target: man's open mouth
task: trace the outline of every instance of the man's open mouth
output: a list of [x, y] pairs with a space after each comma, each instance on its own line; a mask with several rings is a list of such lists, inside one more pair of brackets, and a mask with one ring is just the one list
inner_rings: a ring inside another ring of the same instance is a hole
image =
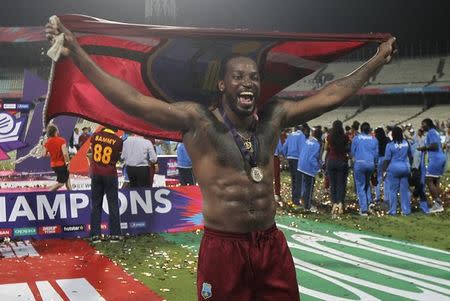
[[249, 106], [253, 104], [254, 100], [254, 96], [253, 92], [247, 91], [243, 92], [241, 92], [238, 96], [238, 100], [240, 104], [240, 105], [245, 106]]

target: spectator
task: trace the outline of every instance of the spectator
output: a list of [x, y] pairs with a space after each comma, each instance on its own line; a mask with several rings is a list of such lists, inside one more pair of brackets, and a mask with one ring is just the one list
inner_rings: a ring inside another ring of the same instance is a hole
[[387, 126], [386, 128], [386, 132], [388, 137], [392, 142], [393, 137], [392, 134], [393, 127], [391, 126]]
[[369, 123], [365, 122], [361, 125], [361, 133], [353, 138], [351, 147], [351, 151], [354, 162], [354, 174], [356, 190], [360, 209], [360, 216], [366, 216], [369, 209], [373, 206], [372, 201], [370, 181], [372, 173], [373, 173], [378, 159], [378, 141], [369, 134], [371, 132]]
[[[128, 174], [127, 173], [127, 169], [125, 164], [123, 164], [122, 167], [123, 185], [122, 183], [121, 189], [127, 188], [130, 186]], [[124, 132], [121, 138], [123, 142], [130, 136], [130, 133], [128, 132]]]
[[422, 128], [427, 133], [425, 142], [425, 146], [417, 148], [420, 151], [426, 151], [428, 155], [428, 165], [426, 169], [426, 182], [434, 202], [430, 212], [431, 213], [443, 212], [444, 209], [442, 205], [442, 201], [440, 197], [442, 192], [440, 188], [440, 179], [444, 172], [446, 161], [445, 156], [443, 152], [439, 133], [437, 131], [431, 119], [427, 118], [422, 121]]
[[327, 150], [327, 162], [326, 167], [330, 182], [330, 194], [333, 205], [331, 210], [333, 218], [334, 216], [342, 214], [344, 210], [343, 205], [345, 198], [348, 173], [348, 159], [349, 145], [350, 141], [344, 132], [343, 126], [341, 121], [337, 120], [333, 122], [333, 124], [330, 133], [327, 137], [325, 145], [325, 149]]
[[401, 207], [402, 215], [409, 215], [411, 212], [411, 202], [408, 178], [410, 174], [410, 161], [412, 161], [411, 149], [409, 143], [404, 139], [401, 127], [394, 127], [392, 133], [393, 137], [393, 141], [387, 144], [385, 154], [383, 165], [383, 178], [388, 178], [389, 211], [388, 212], [389, 215], [396, 215], [397, 207], [397, 194], [400, 192]]
[[131, 188], [144, 187], [152, 187], [152, 179], [150, 179], [150, 164], [157, 162], [157, 157], [152, 142], [140, 136], [133, 134], [124, 141], [122, 154], [122, 158], [126, 166]]
[[319, 171], [321, 166], [321, 142], [322, 131], [318, 128], [313, 131], [313, 134], [311, 138], [307, 139], [301, 149], [300, 155], [297, 168], [297, 171], [301, 173], [302, 185], [301, 191], [303, 192], [304, 207], [306, 211], [317, 212], [317, 208], [313, 205], [312, 198], [314, 189], [315, 177]]
[[72, 133], [73, 141], [73, 147], [77, 148], [75, 149], [78, 150], [79, 150], [80, 147], [79, 142], [80, 132], [79, 134], [79, 129], [75, 127], [74, 130], [73, 135]]
[[359, 135], [359, 130], [360, 124], [359, 122], [355, 120], [352, 124], [349, 137], [352, 141], [354, 137], [358, 135]]
[[301, 147], [306, 139], [305, 136], [301, 130], [301, 126], [296, 126], [295, 131], [289, 134], [283, 146], [283, 155], [287, 158], [289, 166], [289, 170], [291, 178], [291, 195], [293, 203], [299, 205], [299, 187], [297, 187], [298, 183], [299, 183], [296, 178], [297, 174], [297, 168], [299, 155]]
[[[327, 159], [328, 153], [327, 151], [323, 151], [321, 160], [324, 164], [323, 168], [324, 180], [323, 182], [324, 190], [328, 192], [330, 187], [330, 182], [329, 177], [326, 166]], [[325, 145], [327, 137], [329, 133], [329, 131], [328, 127], [324, 127], [323, 129], [323, 133], [320, 141], [321, 143], [321, 145]]]
[[345, 127], [345, 134], [349, 139], [350, 141], [351, 139], [351, 127], [347, 125]]
[[192, 166], [192, 162], [189, 156], [183, 143], [179, 143], [176, 150], [177, 154], [177, 167], [179, 172], [179, 176], [180, 184], [184, 186], [189, 185], [195, 185], [194, 174], [193, 176]]
[[83, 126], [81, 135], [79, 137], [79, 148], [81, 148], [86, 141], [90, 138], [89, 132], [89, 128], [88, 127], [84, 127]]
[[387, 145], [390, 141], [382, 127], [378, 127], [375, 131], [375, 137], [378, 142], [378, 162], [376, 170], [377, 180], [377, 184], [375, 190], [375, 201], [380, 203], [382, 187], [384, 187], [383, 200], [385, 204], [389, 203], [388, 189], [387, 178], [383, 179], [383, 164], [385, 157], [385, 151]]
[[417, 149], [425, 145], [425, 137], [423, 129], [419, 128], [416, 135], [414, 135], [413, 140], [413, 144], [411, 145], [413, 156], [413, 160], [411, 174], [411, 181], [410, 185], [414, 187], [413, 191], [413, 195], [415, 198], [419, 198], [419, 206], [423, 213], [429, 213], [429, 209], [425, 192], [425, 176], [426, 172], [425, 161], [425, 154]]
[[91, 136], [91, 145], [87, 153], [90, 163], [91, 185], [92, 199], [90, 239], [92, 243], [100, 242], [101, 228], [101, 219], [103, 199], [105, 194], [109, 205], [108, 206], [110, 234], [110, 242], [116, 242], [124, 239], [121, 235], [118, 193], [118, 181], [116, 164], [119, 159], [123, 144], [122, 139], [116, 135], [117, 129], [113, 128], [105, 128]]
[[446, 133], [444, 146], [446, 154], [447, 165], [447, 169], [449, 169], [450, 167], [450, 123], [448, 123]]
[[403, 133], [404, 139], [409, 143], [411, 144], [413, 139], [413, 136], [411, 132], [412, 128], [411, 129], [411, 125], [409, 122], [407, 125], [406, 123]]
[[155, 149], [157, 156], [164, 155], [165, 155], [165, 154], [162, 147], [163, 143], [164, 143], [163, 140], [157, 139], [155, 139], [155, 145], [154, 143]]
[[281, 175], [280, 156], [282, 156], [282, 151], [283, 145], [280, 138], [274, 153], [274, 196], [275, 200], [278, 204], [282, 204], [281, 201], [281, 178], [280, 180]]
[[69, 173], [68, 169], [70, 162], [68, 151], [65, 139], [59, 136], [59, 130], [55, 125], [51, 124], [47, 127], [47, 136], [48, 138], [44, 144], [45, 151], [44, 152], [44, 156], [50, 156], [50, 166], [55, 171], [57, 183], [50, 187], [50, 191], [55, 191], [65, 185], [68, 191], [72, 189], [70, 181]]

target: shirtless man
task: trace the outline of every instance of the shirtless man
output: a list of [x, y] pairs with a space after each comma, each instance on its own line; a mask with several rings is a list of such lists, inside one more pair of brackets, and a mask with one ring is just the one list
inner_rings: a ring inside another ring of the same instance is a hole
[[169, 103], [141, 94], [128, 84], [105, 72], [91, 60], [86, 52], [80, 47], [72, 33], [57, 20], [46, 25], [46, 37], [51, 41], [60, 33], [66, 34], [62, 55], [70, 57], [77, 66], [112, 104], [131, 115], [138, 117], [162, 129], [182, 132], [185, 146], [192, 160], [194, 170], [203, 195], [203, 212], [205, 231], [199, 253], [197, 284], [198, 300], [299, 300], [298, 286], [292, 257], [283, 234], [275, 225], [275, 204], [273, 192], [273, 155], [281, 129], [301, 124], [343, 104], [347, 98], [355, 94], [376, 70], [390, 61], [394, 50], [394, 38], [380, 45], [375, 56], [349, 75], [329, 84], [313, 96], [301, 101], [279, 100], [270, 102], [258, 112], [259, 120], [255, 116], [256, 105], [260, 92], [260, 75], [256, 62], [246, 57], [233, 57], [225, 62], [218, 88], [221, 93], [219, 107], [212, 110], [190, 101]]

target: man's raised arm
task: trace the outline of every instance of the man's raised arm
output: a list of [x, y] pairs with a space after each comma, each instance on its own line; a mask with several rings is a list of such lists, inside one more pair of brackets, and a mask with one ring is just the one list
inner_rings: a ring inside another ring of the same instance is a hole
[[78, 43], [74, 34], [63, 25], [56, 16], [53, 21], [46, 24], [45, 30], [47, 39], [53, 42], [56, 36], [63, 32], [65, 37], [64, 46], [61, 55], [70, 57], [78, 68], [111, 103], [123, 111], [131, 115], [142, 119], [153, 124], [161, 129], [183, 131], [187, 131], [193, 119], [192, 117], [194, 103], [187, 102], [174, 104], [170, 104], [152, 97], [146, 96], [142, 94], [129, 84], [111, 75], [98, 66], [81, 47]]
[[300, 124], [315, 118], [326, 112], [336, 108], [343, 104], [346, 100], [358, 91], [370, 77], [373, 73], [391, 60], [395, 50], [395, 38], [391, 38], [379, 46], [376, 54], [369, 60], [350, 74], [342, 78], [329, 83], [316, 94], [301, 101], [285, 101], [281, 102], [282, 110], [284, 113], [282, 120], [282, 127], [287, 127]]

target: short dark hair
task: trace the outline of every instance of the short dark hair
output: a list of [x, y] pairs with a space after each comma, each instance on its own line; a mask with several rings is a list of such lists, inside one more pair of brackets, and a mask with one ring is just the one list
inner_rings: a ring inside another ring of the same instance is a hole
[[58, 130], [58, 129], [55, 125], [51, 124], [49, 126], [48, 124], [47, 131], [47, 136], [50, 137], [55, 137], [56, 133]]
[[436, 128], [433, 122], [430, 118], [425, 118], [427, 119], [423, 119], [422, 122], [423, 124], [424, 122], [427, 126], [427, 127], [431, 129], [432, 128]]
[[359, 122], [355, 120], [352, 125], [351, 127], [356, 131], [357, 131], [359, 130], [360, 124]]
[[370, 131], [371, 130], [370, 125], [368, 122], [363, 122], [361, 125], [361, 132], [366, 133], [364, 134], [368, 134]]
[[310, 128], [308, 124], [307, 123], [303, 123], [305, 124], [302, 124], [302, 131], [306, 137], [309, 137], [311, 129]]
[[403, 140], [403, 131], [399, 126], [395, 126], [392, 131], [392, 135], [393, 141], [397, 143], [401, 143]]
[[322, 138], [323, 133], [320, 127], [316, 127], [313, 132], [313, 136], [317, 139], [318, 139], [320, 143], [321, 140], [321, 136]]
[[257, 66], [257, 69], [260, 74], [260, 78], [262, 78], [262, 75], [260, 71], [260, 67], [256, 61], [251, 57], [240, 54], [237, 54], [235, 53], [224, 57], [221, 61], [221, 63], [219, 73], [219, 80], [223, 80], [225, 76], [227, 68], [227, 66], [229, 62], [230, 61], [237, 58], [246, 58], [251, 60], [254, 61]]

